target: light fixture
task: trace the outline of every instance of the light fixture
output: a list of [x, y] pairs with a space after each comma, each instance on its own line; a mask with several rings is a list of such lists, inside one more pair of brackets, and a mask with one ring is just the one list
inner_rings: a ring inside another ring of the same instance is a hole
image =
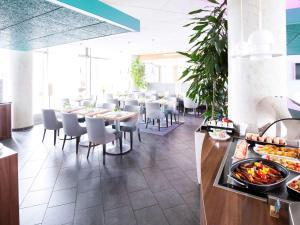
[[273, 33], [268, 30], [262, 28], [262, 13], [261, 0], [258, 0], [259, 12], [258, 29], [251, 33], [248, 39], [249, 55], [250, 59], [253, 60], [266, 59], [274, 57], [280, 56], [283, 54], [274, 53], [274, 49], [275, 39]]
[[236, 45], [233, 50], [233, 54], [232, 57], [236, 58], [240, 58], [247, 57], [249, 53], [248, 42], [244, 41], [244, 37], [243, 22], [243, 0], [241, 0], [240, 9], [240, 40]]

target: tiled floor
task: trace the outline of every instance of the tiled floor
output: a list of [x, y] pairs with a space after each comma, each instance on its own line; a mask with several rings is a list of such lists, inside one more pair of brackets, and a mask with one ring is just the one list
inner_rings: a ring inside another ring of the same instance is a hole
[[105, 168], [102, 164], [102, 146], [97, 147], [91, 154], [89, 160], [86, 159], [87, 148], [80, 147], [80, 155], [75, 155], [75, 142], [67, 142], [64, 151], [61, 150], [62, 141], [58, 142], [56, 147], [52, 146], [53, 138], [53, 133], [46, 134], [45, 142], [41, 144], [42, 126], [37, 126], [30, 131], [13, 133], [14, 139], [2, 142], [19, 153], [19, 180], [20, 214], [21, 225], [31, 225], [35, 224], [52, 225], [70, 224], [83, 225], [192, 225], [199, 225], [199, 190], [196, 181], [196, 174], [194, 150], [194, 131], [201, 123], [200, 118], [186, 117], [184, 124], [165, 136], [160, 136], [142, 133], [142, 142], [139, 143], [136, 136], [134, 142], [134, 151], [122, 157], [107, 156]]

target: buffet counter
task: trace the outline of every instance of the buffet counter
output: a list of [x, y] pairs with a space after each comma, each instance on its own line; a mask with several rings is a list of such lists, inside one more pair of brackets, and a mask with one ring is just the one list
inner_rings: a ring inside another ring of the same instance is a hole
[[[242, 185], [235, 182], [228, 176], [230, 168], [232, 164], [232, 157], [234, 153], [238, 139], [232, 138], [227, 141], [216, 141], [209, 136], [205, 130], [198, 129], [195, 134], [195, 144], [196, 149], [198, 181], [200, 185], [201, 195], [200, 193], [201, 225], [251, 225], [255, 224], [260, 225], [299, 224], [300, 221], [295, 220], [295, 210], [299, 215], [299, 203], [288, 194], [285, 187], [280, 188], [266, 193], [262, 193], [249, 190]], [[278, 214], [270, 214], [271, 208], [274, 212], [274, 208], [279, 210]], [[291, 173], [288, 180], [292, 179], [295, 175]], [[255, 155], [248, 155], [251, 157], [255, 157]]]

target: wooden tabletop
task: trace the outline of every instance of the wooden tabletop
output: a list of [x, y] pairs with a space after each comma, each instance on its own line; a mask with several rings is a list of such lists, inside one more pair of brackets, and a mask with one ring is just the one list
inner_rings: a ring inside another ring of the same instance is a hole
[[117, 112], [109, 112], [101, 114], [98, 114], [94, 116], [97, 118], [102, 118], [106, 120], [119, 121], [123, 121], [132, 118], [136, 117], [138, 114], [134, 112], [119, 111]]

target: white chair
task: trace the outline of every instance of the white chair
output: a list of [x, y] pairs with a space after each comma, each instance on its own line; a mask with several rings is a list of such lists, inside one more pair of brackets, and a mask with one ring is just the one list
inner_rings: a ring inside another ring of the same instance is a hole
[[173, 115], [174, 117], [175, 122], [176, 124], [177, 120], [176, 116], [178, 116], [178, 123], [179, 121], [179, 116], [180, 114], [178, 109], [177, 108], [178, 104], [177, 99], [176, 97], [169, 97], [167, 98], [168, 104], [166, 105], [165, 112], [165, 113], [168, 119], [168, 115], [172, 116], [171, 117], [171, 126], [173, 122]]
[[[79, 125], [77, 115], [73, 113], [62, 113], [62, 121], [64, 132], [65, 133], [63, 143], [62, 150], [64, 149], [65, 141], [67, 140], [71, 140], [75, 138], [76, 138], [76, 154], [78, 154], [79, 143], [80, 141], [81, 135], [83, 135], [87, 133], [87, 131], [86, 127], [83, 127]], [[67, 139], [67, 136], [70, 136], [70, 139]]]
[[109, 103], [114, 104], [118, 109], [120, 107], [120, 103], [118, 99], [106, 99], [106, 103]]
[[193, 110], [195, 116], [196, 118], [196, 109], [198, 108], [198, 104], [189, 98], [187, 97], [185, 97], [184, 100], [184, 111], [183, 115], [185, 115], [186, 111], [186, 109], [190, 109]]
[[116, 131], [112, 129], [109, 129], [105, 127], [105, 122], [103, 119], [99, 118], [86, 117], [87, 130], [89, 142], [89, 146], [88, 150], [87, 159], [89, 156], [91, 147], [94, 147], [98, 145], [102, 145], [103, 147], [103, 164], [105, 165], [106, 145], [108, 143], [113, 142], [117, 139], [119, 139], [120, 143], [120, 151], [122, 154], [122, 135]]
[[139, 118], [140, 110], [140, 106], [130, 105], [126, 105], [124, 109], [124, 111], [133, 112], [137, 113], [137, 116], [120, 123], [120, 128], [123, 133], [124, 131], [124, 137], [126, 137], [126, 132], [129, 132], [130, 134], [130, 149], [133, 149], [133, 132], [136, 131], [137, 131], [138, 137], [140, 142], [141, 142], [140, 129], [140, 123]]
[[[158, 129], [160, 132], [161, 122], [165, 117], [165, 114], [161, 111], [160, 106], [160, 104], [158, 103], [147, 102], [146, 105], [146, 128], [148, 128], [148, 123], [152, 121], [154, 126], [155, 121], [157, 121], [158, 125]], [[168, 127], [168, 124], [167, 125]]]
[[103, 103], [101, 107], [105, 109], [111, 110], [112, 111], [116, 108], [116, 104], [112, 103]]
[[139, 104], [138, 100], [126, 100], [125, 103], [125, 107], [128, 105], [135, 106], [139, 106]]
[[54, 110], [52, 109], [42, 109], [42, 118], [44, 126], [44, 130], [42, 142], [43, 142], [45, 137], [46, 131], [47, 130], [53, 130], [54, 132], [54, 145], [56, 145], [56, 139], [57, 133], [59, 137], [59, 131], [63, 126], [62, 127], [62, 122], [58, 121]]

